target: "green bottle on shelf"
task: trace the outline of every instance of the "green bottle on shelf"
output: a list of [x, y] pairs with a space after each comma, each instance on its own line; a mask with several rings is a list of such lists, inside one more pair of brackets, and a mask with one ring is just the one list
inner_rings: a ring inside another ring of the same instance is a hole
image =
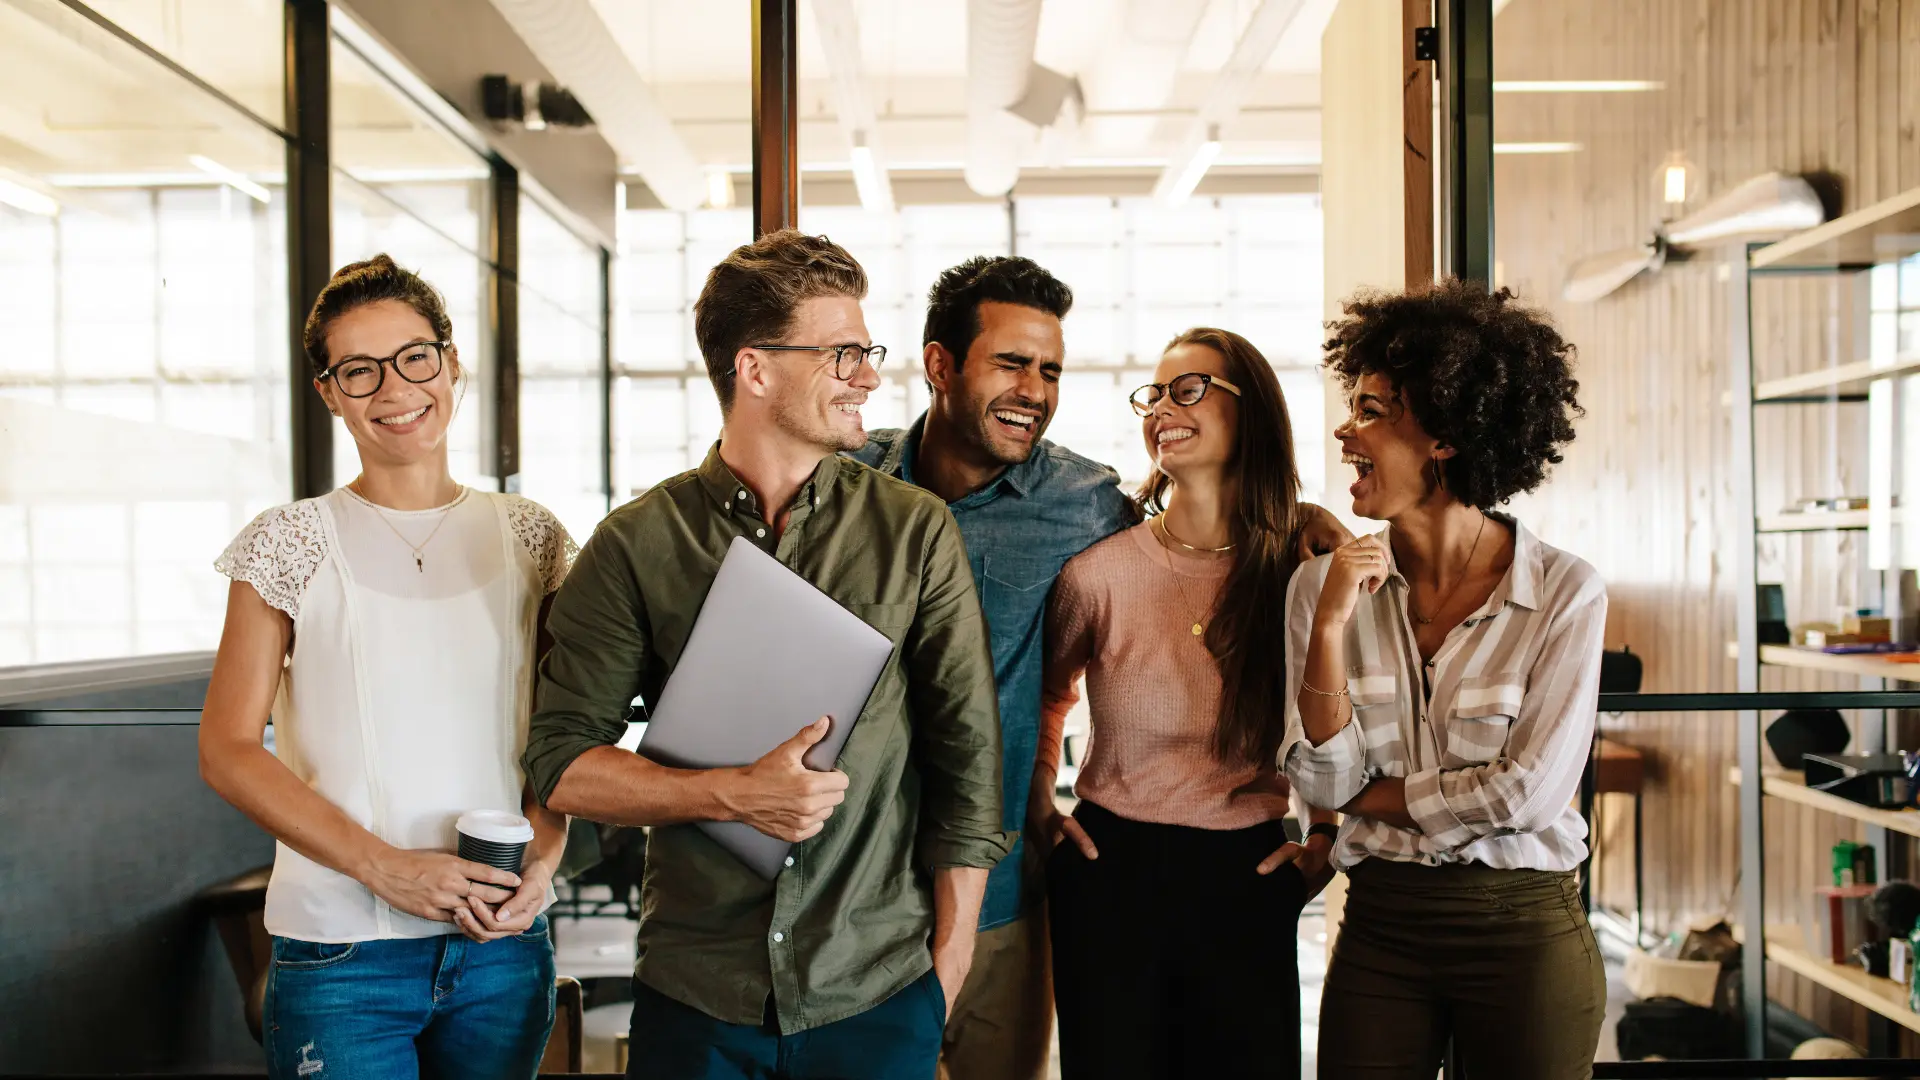
[[1920, 1013], [1920, 974], [1916, 974], [1916, 969], [1920, 969], [1920, 924], [1917, 924], [1908, 936], [1911, 958], [1907, 966], [1907, 978], [1908, 1008]]

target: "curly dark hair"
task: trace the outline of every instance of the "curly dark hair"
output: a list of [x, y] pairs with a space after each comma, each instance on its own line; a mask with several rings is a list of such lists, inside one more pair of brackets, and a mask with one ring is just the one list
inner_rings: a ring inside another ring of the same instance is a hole
[[923, 345], [939, 342], [953, 358], [956, 369], [961, 366], [982, 328], [979, 316], [979, 304], [992, 300], [1037, 309], [1064, 320], [1073, 303], [1072, 290], [1033, 260], [1018, 256], [977, 256], [942, 272], [929, 291], [927, 313], [923, 334]]
[[1491, 294], [1479, 285], [1450, 279], [1402, 293], [1363, 291], [1343, 305], [1344, 317], [1328, 324], [1330, 335], [1324, 345], [1326, 365], [1348, 391], [1367, 373], [1383, 374], [1401, 393], [1416, 420], [1429, 435], [1457, 451], [1441, 465], [1444, 487], [1462, 502], [1485, 511], [1537, 487], [1563, 458], [1560, 449], [1574, 438], [1573, 420], [1584, 415], [1572, 369], [1575, 347], [1562, 338], [1544, 313], [1520, 304], [1505, 287]]

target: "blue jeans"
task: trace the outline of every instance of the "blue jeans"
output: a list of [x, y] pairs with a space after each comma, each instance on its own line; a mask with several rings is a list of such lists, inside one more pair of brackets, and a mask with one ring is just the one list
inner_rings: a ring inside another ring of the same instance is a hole
[[331, 945], [274, 936], [264, 1009], [264, 1045], [272, 1080], [385, 1080], [415, 1077], [459, 1077], [463, 1080], [525, 1080], [536, 1075], [554, 1019], [554, 953], [545, 915], [524, 934], [480, 945], [458, 934], [415, 939], [390, 939]]
[[934, 1080], [946, 1017], [945, 996], [935, 974], [931, 971], [864, 1013], [785, 1037], [771, 1019], [759, 1026], [722, 1022], [635, 980], [627, 1080]]

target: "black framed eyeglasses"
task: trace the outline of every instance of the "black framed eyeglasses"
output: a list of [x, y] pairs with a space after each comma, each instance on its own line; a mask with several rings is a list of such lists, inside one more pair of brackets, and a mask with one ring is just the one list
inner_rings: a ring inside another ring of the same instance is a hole
[[1147, 416], [1162, 399], [1169, 396], [1175, 404], [1185, 407], [1195, 405], [1204, 398], [1210, 387], [1216, 386], [1238, 397], [1241, 393], [1241, 389], [1224, 379], [1208, 373], [1185, 373], [1164, 384], [1154, 383], [1141, 386], [1132, 393], [1129, 400], [1134, 411], [1141, 416]]
[[443, 369], [445, 352], [450, 346], [450, 342], [435, 341], [410, 344], [387, 358], [354, 357], [340, 362], [316, 376], [322, 381], [331, 379], [340, 393], [353, 398], [369, 397], [378, 392], [384, 382], [385, 370], [389, 366], [407, 382], [418, 384], [427, 382], [438, 376]]
[[832, 352], [832, 376], [839, 381], [849, 381], [857, 372], [862, 361], [869, 363], [877, 373], [883, 364], [888, 350], [882, 345], [863, 346], [856, 344], [810, 346], [761, 344], [749, 347], [769, 351], [817, 352]]

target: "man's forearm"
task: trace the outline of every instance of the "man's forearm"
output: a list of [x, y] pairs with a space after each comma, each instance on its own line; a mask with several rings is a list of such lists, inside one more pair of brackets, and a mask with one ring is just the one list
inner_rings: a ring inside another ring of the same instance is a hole
[[550, 811], [603, 823], [626, 826], [672, 825], [698, 821], [731, 820], [735, 815], [725, 796], [726, 785], [737, 770], [685, 770], [666, 767], [615, 746], [600, 746], [587, 750], [566, 767], [545, 804]]
[[[964, 867], [935, 869], [933, 876], [934, 898], [934, 934], [932, 946], [937, 967], [944, 957], [965, 957], [970, 960], [989, 873], [986, 868]], [[947, 987], [949, 993], [957, 991], [958, 987]]]

